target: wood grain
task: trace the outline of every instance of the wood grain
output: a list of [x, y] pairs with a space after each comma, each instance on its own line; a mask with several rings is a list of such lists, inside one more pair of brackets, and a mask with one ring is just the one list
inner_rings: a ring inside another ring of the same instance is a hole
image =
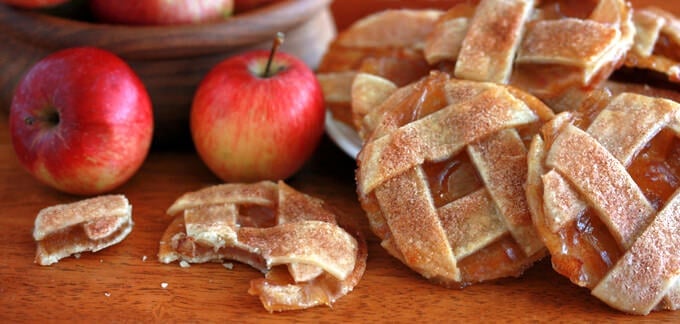
[[[39, 183], [21, 169], [11, 147], [6, 116], [0, 118], [0, 278], [0, 322], [84, 321], [91, 322], [252, 322], [275, 321], [326, 322], [524, 322], [636, 322], [643, 320], [680, 323], [680, 312], [655, 312], [643, 318], [624, 314], [610, 308], [553, 271], [548, 260], [542, 261], [520, 278], [474, 285], [461, 290], [443, 288], [429, 283], [387, 254], [370, 231], [356, 198], [354, 180], [354, 162], [325, 138], [317, 152], [301, 172], [287, 182], [297, 190], [325, 199], [344, 222], [357, 224], [369, 239], [369, 257], [365, 276], [353, 292], [337, 301], [333, 308], [319, 307], [307, 310], [273, 314], [266, 313], [257, 298], [247, 294], [250, 280], [262, 275], [244, 264], [235, 264], [233, 271], [218, 264], [193, 265], [189, 268], [181, 268], [177, 264], [165, 265], [157, 262], [158, 240], [171, 219], [163, 211], [184, 192], [219, 183], [192, 151], [154, 151], [138, 174], [115, 192], [125, 194], [133, 204], [134, 230], [122, 243], [94, 254], [85, 252], [79, 259], [69, 257], [50, 267], [42, 267], [33, 263], [35, 244], [31, 236], [34, 218], [40, 209], [54, 204], [75, 201], [78, 197], [62, 194]], [[663, 2], [673, 5], [672, 9], [680, 9], [678, 2]]]

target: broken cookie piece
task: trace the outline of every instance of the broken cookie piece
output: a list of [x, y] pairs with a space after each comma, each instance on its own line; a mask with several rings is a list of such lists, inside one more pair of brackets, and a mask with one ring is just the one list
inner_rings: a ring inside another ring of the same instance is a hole
[[106, 195], [66, 204], [60, 204], [42, 209], [36, 217], [33, 236], [37, 243], [36, 262], [41, 265], [50, 265], [65, 257], [75, 254], [88, 251], [95, 252], [120, 242], [130, 233], [133, 227], [133, 222], [131, 216], [132, 207], [124, 195]]
[[366, 266], [367, 250], [365, 240], [358, 232], [348, 232], [337, 224], [334, 214], [326, 208], [323, 201], [299, 192], [282, 182], [265, 181], [251, 184], [223, 184], [188, 193], [179, 198], [167, 211], [175, 217], [160, 241], [159, 262], [166, 263], [178, 261], [197, 263], [233, 260], [247, 264], [265, 273], [265, 277], [251, 281], [249, 293], [260, 297], [263, 306], [270, 312], [308, 308], [319, 305], [329, 305], [352, 290], [362, 277]]

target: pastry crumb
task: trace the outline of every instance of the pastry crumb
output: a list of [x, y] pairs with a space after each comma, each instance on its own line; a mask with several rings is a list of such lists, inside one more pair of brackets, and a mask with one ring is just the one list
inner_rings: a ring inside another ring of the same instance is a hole
[[189, 268], [191, 266], [187, 261], [183, 260], [179, 262], [179, 266], [183, 268]]
[[233, 263], [224, 263], [222, 264], [224, 268], [231, 270], [233, 269], [234, 265]]
[[107, 297], [110, 297], [111, 295], [111, 293], [107, 292], [106, 292], [103, 294]]
[[168, 287], [168, 283], [167, 282], [163, 282], [159, 285], [161, 285], [161, 288], [166, 289]]
[[147, 256], [145, 255], [143, 256], [142, 257], [142, 262], [145, 262], [147, 260]]

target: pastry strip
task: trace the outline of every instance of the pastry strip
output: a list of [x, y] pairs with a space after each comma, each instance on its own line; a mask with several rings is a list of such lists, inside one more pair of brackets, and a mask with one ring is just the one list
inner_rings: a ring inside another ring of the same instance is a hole
[[633, 17], [636, 32], [633, 50], [637, 52], [639, 55], [646, 56], [652, 55], [656, 43], [662, 28], [666, 23], [666, 19], [651, 11], [643, 8], [641, 9], [635, 10]]
[[517, 196], [517, 192], [523, 192], [525, 179], [527, 172], [527, 151], [516, 130], [512, 129], [506, 129], [493, 134], [483, 140], [468, 145], [468, 153], [480, 174], [507, 227], [515, 239], [523, 248], [526, 255], [532, 255], [544, 247], [532, 223], [525, 196]]
[[534, 0], [482, 0], [478, 5], [475, 14], [470, 22], [457, 60], [454, 74], [458, 78], [479, 81], [487, 81], [499, 83], [508, 83], [512, 69], [513, 60], [524, 31], [524, 24], [528, 20], [534, 5]]
[[670, 123], [674, 111], [680, 111], [680, 105], [671, 101], [627, 93], [623, 93], [613, 99], [606, 109], [602, 111], [588, 128], [587, 132], [602, 145], [618, 160], [625, 166], [629, 165], [632, 160], [643, 147], [657, 134]]
[[[375, 195], [383, 211], [384, 216], [391, 230], [393, 242], [400, 252], [407, 264], [421, 272], [426, 278], [438, 278], [448, 280], [460, 281], [460, 272], [456, 265], [456, 261], [444, 231], [433, 203], [426, 179], [421, 168], [416, 167], [387, 181], [384, 185], [375, 190]], [[409, 193], [410, 198], [404, 200], [403, 193]]]
[[265, 181], [247, 185], [237, 184], [225, 184], [208, 187], [197, 191], [186, 193], [176, 200], [167, 210], [167, 214], [174, 216], [187, 209], [199, 206], [232, 203], [247, 203], [257, 205], [273, 207], [276, 202], [277, 184], [272, 182]]
[[494, 203], [486, 189], [480, 189], [467, 196], [456, 200], [438, 209], [439, 218], [446, 233], [456, 259], [459, 261], [467, 256], [480, 250], [506, 233], [506, 228], [501, 215], [496, 208]]

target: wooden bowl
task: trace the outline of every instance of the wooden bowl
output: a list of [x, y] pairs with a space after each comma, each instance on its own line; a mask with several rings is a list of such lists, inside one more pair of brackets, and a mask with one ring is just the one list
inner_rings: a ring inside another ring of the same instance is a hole
[[103, 24], [53, 16], [42, 13], [17, 9], [0, 4], [0, 101], [0, 110], [8, 113], [14, 88], [26, 71], [40, 59], [56, 50], [77, 46], [94, 46], [112, 51], [128, 62], [145, 84], [152, 100], [155, 120], [154, 148], [175, 148], [191, 146], [188, 119], [192, 99], [198, 84], [210, 69], [225, 58], [237, 53], [257, 48], [269, 48], [276, 32], [281, 31], [287, 35], [282, 50], [300, 57], [311, 67], [315, 68], [336, 32], [329, 6], [331, 0], [284, 0], [253, 11], [236, 15], [223, 22], [198, 25], [168, 26], [130, 26]]

